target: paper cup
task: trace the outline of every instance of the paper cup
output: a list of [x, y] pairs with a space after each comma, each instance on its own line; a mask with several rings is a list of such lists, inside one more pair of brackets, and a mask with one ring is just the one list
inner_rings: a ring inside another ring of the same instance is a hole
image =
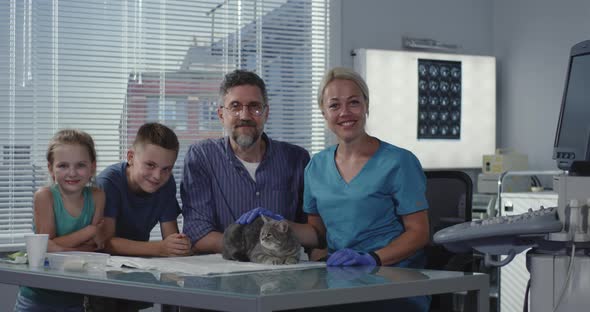
[[44, 266], [45, 259], [45, 255], [47, 250], [48, 238], [48, 234], [26, 234], [25, 237], [28, 261], [29, 267], [33, 267], [35, 268]]

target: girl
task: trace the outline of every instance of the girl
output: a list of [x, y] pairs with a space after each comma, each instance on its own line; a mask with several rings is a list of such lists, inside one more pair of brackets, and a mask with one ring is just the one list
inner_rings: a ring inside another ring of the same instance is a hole
[[[96, 172], [96, 153], [93, 140], [90, 135], [82, 131], [71, 129], [67, 129], [57, 132], [49, 144], [46, 156], [49, 173], [53, 182], [51, 186], [41, 188], [34, 194], [34, 224], [36, 233], [49, 233], [48, 252], [65, 251], [95, 251], [103, 248], [106, 239], [103, 229], [103, 223], [102, 219], [105, 199], [104, 193], [99, 189], [88, 185]], [[14, 312], [56, 311], [83, 311], [83, 299], [82, 295], [25, 287], [21, 287], [17, 299]]]

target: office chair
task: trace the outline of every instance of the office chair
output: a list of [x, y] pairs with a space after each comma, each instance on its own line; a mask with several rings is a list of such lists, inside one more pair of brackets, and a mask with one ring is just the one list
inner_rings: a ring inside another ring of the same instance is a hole
[[[472, 253], [464, 254], [455, 254], [447, 250], [442, 246], [436, 245], [432, 243], [432, 236], [438, 231], [444, 228], [471, 220], [472, 216], [472, 204], [473, 184], [471, 179], [466, 173], [459, 171], [446, 170], [444, 171], [424, 171], [427, 179], [426, 192], [426, 196], [429, 206], [428, 212], [429, 216], [431, 243], [425, 247], [425, 252], [427, 261], [426, 268], [437, 270], [464, 271], [472, 272], [475, 268]], [[442, 294], [432, 296], [431, 312], [437, 311], [453, 311], [453, 294]]]

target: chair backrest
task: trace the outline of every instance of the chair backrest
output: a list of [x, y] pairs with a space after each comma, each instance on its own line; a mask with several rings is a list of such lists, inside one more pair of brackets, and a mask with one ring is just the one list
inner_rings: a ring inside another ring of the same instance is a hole
[[[473, 184], [471, 178], [465, 173], [461, 171], [443, 170], [445, 171], [425, 171], [427, 182], [426, 196], [429, 206], [428, 212], [429, 216], [431, 238], [437, 231], [449, 226], [467, 221], [471, 221], [472, 215], [472, 202]], [[475, 267], [472, 254], [455, 254], [448, 251], [442, 246], [434, 245], [431, 239], [431, 243], [425, 247], [425, 252], [427, 260], [426, 269], [462, 271], [473, 271]], [[440, 294], [438, 295], [433, 295], [430, 310], [432, 312], [452, 311], [454, 298], [452, 294]]]
[[429, 217], [431, 233], [431, 237], [439, 230], [455, 224], [471, 221], [472, 215], [472, 207], [473, 185], [471, 178], [465, 173], [461, 171], [447, 170], [442, 171], [425, 171], [427, 182], [426, 195], [429, 205]]
[[[427, 182], [426, 197], [429, 204], [429, 208], [428, 212], [429, 216], [431, 238], [438, 231], [444, 228], [471, 220], [472, 212], [472, 202], [473, 184], [471, 178], [465, 173], [461, 171], [447, 170], [442, 171], [425, 171]], [[457, 255], [448, 251], [442, 246], [435, 245], [431, 242], [425, 249], [427, 260], [427, 264], [426, 268], [431, 269], [463, 271], [471, 271], [473, 268], [473, 259], [471, 254], [461, 255]]]

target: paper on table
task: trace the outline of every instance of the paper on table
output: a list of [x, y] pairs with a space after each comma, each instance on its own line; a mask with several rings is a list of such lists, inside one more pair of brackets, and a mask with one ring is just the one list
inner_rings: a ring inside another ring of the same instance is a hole
[[178, 273], [190, 275], [206, 275], [256, 271], [267, 270], [279, 270], [305, 268], [322, 267], [326, 266], [324, 262], [314, 262], [304, 261], [297, 264], [281, 265], [272, 265], [226, 260], [222, 258], [221, 254], [207, 255], [184, 257], [148, 258], [111, 256], [108, 262], [108, 266], [115, 267], [120, 267], [124, 266], [146, 270], [156, 270], [163, 273]]

